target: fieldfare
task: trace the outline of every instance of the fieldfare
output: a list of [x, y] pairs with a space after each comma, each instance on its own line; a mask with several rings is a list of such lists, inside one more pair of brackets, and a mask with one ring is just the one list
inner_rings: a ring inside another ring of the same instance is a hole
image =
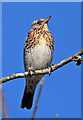
[[[51, 17], [51, 16], [46, 19], [38, 19], [33, 22], [32, 23], [31, 29], [30, 30], [26, 38], [25, 44], [24, 47], [24, 63], [25, 71], [36, 70], [44, 69], [50, 66], [52, 61], [53, 56], [54, 44], [53, 36], [52, 35], [48, 28], [48, 25], [47, 24], [49, 20]], [[21, 103], [21, 108], [27, 107], [25, 108], [30, 109], [31, 109], [32, 106], [34, 93], [37, 85], [44, 75], [32, 75], [34, 76], [30, 76], [26, 77], [26, 84], [24, 93]]]

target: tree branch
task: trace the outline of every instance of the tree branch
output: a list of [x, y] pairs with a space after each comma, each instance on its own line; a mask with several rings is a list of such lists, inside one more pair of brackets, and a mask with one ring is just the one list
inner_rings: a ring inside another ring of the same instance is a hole
[[40, 83], [40, 87], [38, 95], [36, 101], [34, 110], [32, 116], [31, 120], [34, 120], [35, 115], [38, 107], [38, 103], [41, 93], [44, 80], [43, 77]]
[[57, 69], [70, 62], [75, 61], [76, 61], [76, 65], [80, 65], [82, 63], [83, 59], [82, 60], [81, 55], [83, 55], [83, 48], [82, 50], [78, 52], [72, 56], [66, 59], [65, 59], [62, 61], [56, 64], [51, 66], [51, 67], [44, 69], [40, 70], [30, 71], [31, 72], [18, 73], [11, 75], [1, 78], [0, 79], [0, 84], [3, 83], [7, 82], [8, 81], [13, 79], [25, 77], [34, 75], [38, 75], [41, 74], [39, 75], [44, 74], [50, 74], [50, 69], [49, 68], [51, 68], [51, 72], [52, 72]]

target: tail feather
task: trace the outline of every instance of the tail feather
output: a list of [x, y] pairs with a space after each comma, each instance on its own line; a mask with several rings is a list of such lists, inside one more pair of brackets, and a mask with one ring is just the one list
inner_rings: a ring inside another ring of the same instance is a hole
[[27, 107], [25, 108], [30, 109], [31, 109], [32, 106], [34, 93], [28, 92], [27, 94], [26, 88], [25, 86], [24, 96], [23, 94], [23, 96], [20, 107], [23, 108]]

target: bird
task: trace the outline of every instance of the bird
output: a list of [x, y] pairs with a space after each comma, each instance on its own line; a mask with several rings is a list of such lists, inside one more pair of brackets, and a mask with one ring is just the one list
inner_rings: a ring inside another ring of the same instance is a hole
[[[24, 46], [24, 65], [25, 71], [28, 71], [33, 70], [33, 71], [37, 70], [41, 70], [49, 67], [51, 64], [53, 56], [54, 46], [54, 40], [52, 35], [48, 28], [48, 22], [51, 17], [50, 15], [48, 18], [44, 19], [38, 19], [33, 21], [29, 32], [26, 38]], [[43, 77], [45, 75], [32, 75], [34, 76], [30, 76], [26, 77], [26, 84], [23, 97], [21, 103], [21, 108], [25, 108], [30, 109], [32, 108], [34, 93], [35, 93], [35, 90], [39, 82]]]

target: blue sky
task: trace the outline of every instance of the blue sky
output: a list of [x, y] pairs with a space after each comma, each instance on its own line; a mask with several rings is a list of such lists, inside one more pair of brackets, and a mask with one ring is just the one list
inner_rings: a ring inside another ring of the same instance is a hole
[[[81, 50], [81, 3], [67, 3], [63, 2], [63, 3], [59, 2], [45, 3], [32, 3], [25, 2], [27, 3], [22, 3], [18, 2], [20, 3], [3, 3], [2, 6], [2, 68], [3, 76], [6, 76], [15, 73], [24, 72], [23, 57], [23, 51], [25, 39], [33, 21], [40, 18], [46, 18], [50, 16], [51, 15], [52, 16], [48, 24], [49, 28], [50, 32], [51, 31], [54, 38], [54, 50], [53, 59], [52, 63], [55, 64]], [[38, 118], [55, 118], [56, 114], [59, 114], [60, 119], [61, 118], [80, 118], [81, 116], [81, 66], [76, 66], [74, 61], [53, 72], [49, 78], [49, 75], [45, 75], [44, 79], [45, 78], [43, 87], [38, 106], [37, 112], [35, 117]], [[8, 115], [11, 118], [30, 118], [32, 115], [39, 88], [39, 84], [36, 89], [33, 104], [33, 106], [31, 110], [23, 109], [20, 108], [20, 103], [23, 95], [25, 84], [25, 78], [20, 78], [15, 80], [7, 82], [3, 85], [4, 94], [6, 102], [7, 109]]]

